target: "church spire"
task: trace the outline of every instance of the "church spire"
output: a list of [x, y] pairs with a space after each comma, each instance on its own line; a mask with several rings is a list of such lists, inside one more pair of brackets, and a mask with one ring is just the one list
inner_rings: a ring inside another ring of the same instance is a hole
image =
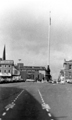
[[6, 60], [6, 55], [5, 46], [4, 44], [3, 56], [3, 60]]

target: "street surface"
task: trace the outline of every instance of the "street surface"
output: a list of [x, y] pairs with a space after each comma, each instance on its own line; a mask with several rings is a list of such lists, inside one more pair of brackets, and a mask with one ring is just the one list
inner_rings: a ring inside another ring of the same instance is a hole
[[29, 82], [25, 83], [21, 82], [23, 83], [19, 83], [3, 84], [5, 85], [1, 84], [0, 87], [0, 120], [33, 120], [72, 120], [72, 84], [67, 84], [67, 83], [62, 85], [60, 84], [41, 83], [33, 83]]
[[[12, 101], [11, 103], [8, 103], [8, 105], [4, 106], [5, 108], [4, 107], [0, 115], [0, 117], [1, 115], [0, 120], [17, 120], [15, 119], [20, 120], [56, 120], [52, 114], [50, 113], [48, 109], [47, 108], [47, 112], [46, 109], [42, 109], [42, 107], [40, 103], [28, 92], [26, 90], [22, 90]], [[11, 89], [13, 89], [12, 87]]]

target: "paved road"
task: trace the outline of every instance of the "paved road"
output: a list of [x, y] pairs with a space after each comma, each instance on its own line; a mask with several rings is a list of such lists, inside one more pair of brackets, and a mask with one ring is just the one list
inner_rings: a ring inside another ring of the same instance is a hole
[[8, 107], [7, 105], [5, 110], [4, 108], [2, 115], [1, 114], [1, 119], [0, 120], [17, 120], [15, 119], [20, 120], [56, 120], [52, 114], [51, 115], [49, 110], [48, 112], [44, 109], [42, 109], [42, 107], [40, 103], [27, 91], [26, 90], [22, 90], [14, 99], [12, 103], [11, 102], [11, 106], [8, 105]]
[[[45, 103], [50, 105], [51, 110], [50, 108], [51, 115], [53, 112], [53, 114], [57, 120], [72, 120], [72, 84], [66, 84], [62, 85], [58, 84], [53, 85], [55, 84], [43, 83], [36, 83], [28, 82], [24, 83], [21, 83], [1, 84], [0, 87], [0, 98], [3, 100], [0, 100], [0, 118], [6, 119], [6, 115], [13, 115], [13, 111], [14, 109], [14, 113], [15, 111], [17, 107], [16, 108], [16, 103], [19, 104], [21, 102], [24, 107], [24, 108], [21, 108], [21, 113], [22, 111], [22, 109], [26, 109], [29, 108], [29, 105], [31, 105], [30, 108], [32, 106], [31, 103], [31, 98], [32, 100], [34, 99], [36, 106], [35, 110], [42, 111], [40, 110], [44, 111], [40, 114], [44, 116], [44, 112], [47, 119], [48, 120], [49, 118], [48, 119], [48, 113], [46, 111], [42, 110], [42, 107], [41, 106], [44, 98]], [[16, 96], [18, 96], [22, 90], [25, 90], [26, 90], [27, 95], [30, 96], [31, 96], [29, 100], [29, 97], [26, 97], [25, 92], [25, 91], [24, 91], [18, 99], [14, 102], [15, 104], [13, 109], [9, 109], [10, 110], [5, 113], [5, 106], [12, 102], [14, 99], [15, 101]], [[37, 105], [39, 106], [41, 107], [37, 107]], [[17, 113], [20, 113], [20, 109], [19, 112]], [[18, 88], [17, 90], [15, 89]], [[23, 104], [22, 102], [23, 99]], [[3, 86], [3, 90], [2, 88]], [[41, 91], [41, 95], [40, 93]], [[43, 100], [42, 98], [43, 96]], [[25, 100], [26, 98], [26, 102]], [[24, 113], [26, 113], [25, 111]], [[26, 103], [27, 101], [27, 104]], [[39, 104], [36, 104], [37, 103]], [[28, 107], [27, 105], [28, 104]]]

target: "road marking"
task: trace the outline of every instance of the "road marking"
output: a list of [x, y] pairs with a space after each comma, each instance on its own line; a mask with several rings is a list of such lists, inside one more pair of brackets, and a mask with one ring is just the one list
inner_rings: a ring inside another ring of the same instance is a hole
[[[21, 94], [17, 94], [19, 95], [14, 99], [16, 100], [12, 100], [14, 101], [10, 104], [8, 104], [5, 108], [7, 112], [10, 108], [12, 109], [15, 105], [15, 103], [14, 103], [22, 93], [24, 90], [23, 90], [19, 93]], [[5, 112], [1, 115], [4, 116], [6, 115], [6, 112]]]
[[47, 112], [49, 112], [49, 109], [46, 109]]
[[[9, 109], [9, 108], [13, 108], [15, 105], [15, 103], [14, 103], [23, 92], [24, 91], [23, 89], [20, 93], [19, 95], [18, 93], [18, 95], [12, 103], [7, 105], [5, 108], [7, 112]], [[1, 115], [4, 116], [6, 115], [6, 112], [5, 112]], [[1, 117], [0, 120], [2, 120]]]
[[18, 98], [24, 91], [23, 89], [20, 93], [21, 94], [17, 94], [19, 95], [14, 99], [14, 103]]
[[[49, 105], [45, 103], [45, 102], [39, 89], [38, 90], [39, 94], [42, 101], [42, 109], [44, 109], [48, 112], [48, 116], [51, 117], [52, 116], [50, 112], [48, 111], [51, 109]], [[50, 119], [53, 120], [55, 119]]]
[[42, 101], [42, 108], [47, 110], [48, 112], [50, 108], [51, 109], [49, 105], [45, 103], [45, 102], [39, 89], [38, 90], [38, 91]]
[[6, 115], [6, 112], [5, 112], [1, 115], [4, 116]]
[[50, 118], [52, 116], [49, 112], [48, 114]]
[[41, 93], [39, 89], [38, 90], [38, 91], [42, 101], [42, 103], [45, 103]]
[[15, 105], [15, 103], [14, 103], [22, 93], [24, 91], [23, 89], [13, 101], [10, 105], [9, 103], [5, 108], [7, 112], [9, 109], [9, 108], [13, 108]]
[[8, 108], [5, 110], [8, 111], [10, 109]]
[[5, 108], [8, 112], [9, 108], [13, 108], [15, 105], [15, 103], [13, 101], [12, 103], [7, 105]]

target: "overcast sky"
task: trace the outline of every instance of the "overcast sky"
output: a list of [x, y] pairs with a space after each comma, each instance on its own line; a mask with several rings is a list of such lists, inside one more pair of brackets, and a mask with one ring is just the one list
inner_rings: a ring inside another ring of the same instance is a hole
[[49, 11], [51, 11], [51, 26], [50, 45], [51, 46], [50, 49], [51, 49], [50, 58], [51, 70], [52, 76], [57, 78], [59, 74], [59, 72], [63, 65], [64, 59], [68, 60], [72, 59], [72, 2], [68, 0], [0, 0], [0, 57], [2, 57], [2, 53], [4, 44], [6, 45], [7, 59], [12, 59], [17, 63], [19, 58], [21, 58], [22, 62], [26, 65], [39, 65], [46, 66], [48, 62], [48, 29], [49, 15]]

